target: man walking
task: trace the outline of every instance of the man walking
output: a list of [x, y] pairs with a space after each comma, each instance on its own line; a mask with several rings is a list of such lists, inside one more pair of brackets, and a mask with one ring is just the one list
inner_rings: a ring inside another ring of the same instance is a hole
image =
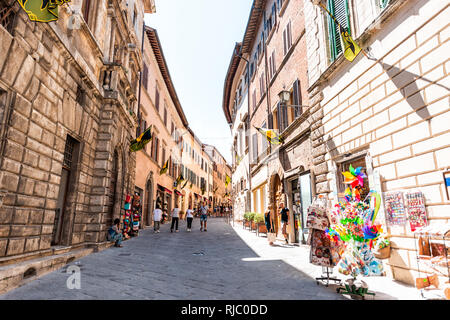
[[201, 226], [200, 231], [207, 231], [207, 217], [209, 210], [208, 206], [203, 202], [200, 208], [200, 214], [201, 212], [200, 218]]
[[287, 227], [289, 220], [289, 209], [285, 207], [283, 202], [281, 202], [280, 205], [281, 210], [280, 212], [281, 216], [282, 230], [282, 234], [284, 235], [286, 243], [288, 244], [289, 242], [288, 240]]
[[154, 222], [154, 233], [159, 233], [160, 231], [160, 224], [162, 216], [162, 211], [159, 206], [156, 206], [156, 209], [154, 210], [154, 214], [153, 218]]
[[176, 227], [176, 231], [174, 232], [179, 232], [178, 227], [179, 220], [179, 216], [180, 208], [179, 210], [177, 203], [172, 211], [172, 219], [171, 228], [171, 232], [173, 232], [174, 226]]

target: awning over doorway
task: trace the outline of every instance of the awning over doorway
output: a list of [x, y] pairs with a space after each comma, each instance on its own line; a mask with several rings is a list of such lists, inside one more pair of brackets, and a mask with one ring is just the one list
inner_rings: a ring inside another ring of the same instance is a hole
[[184, 197], [182, 196], [184, 196], [181, 192], [176, 189], [174, 191], [176, 195]]
[[157, 187], [158, 185], [158, 190], [163, 191], [161, 192], [165, 192], [171, 194], [173, 193], [171, 190], [158, 184]]

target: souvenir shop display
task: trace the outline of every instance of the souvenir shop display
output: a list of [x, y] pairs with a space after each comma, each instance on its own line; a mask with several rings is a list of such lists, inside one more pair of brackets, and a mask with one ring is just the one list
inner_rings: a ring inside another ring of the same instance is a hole
[[417, 261], [419, 276], [415, 279], [416, 283], [416, 288], [420, 290], [423, 298], [441, 298], [450, 299], [449, 290], [450, 292], [450, 250], [449, 246], [450, 240], [450, 223], [442, 225], [432, 225], [416, 228], [414, 232], [414, 238], [416, 245]]
[[125, 203], [124, 208], [125, 210], [122, 221], [123, 221], [123, 232], [122, 232], [125, 239], [129, 239], [132, 232], [132, 226], [131, 207], [131, 195], [127, 195], [125, 199]]
[[326, 199], [322, 197], [318, 197], [313, 200], [312, 203], [308, 209], [306, 228], [310, 228], [309, 236], [307, 241], [310, 245], [310, 263], [318, 266], [322, 266], [323, 274], [321, 277], [316, 278], [317, 283], [324, 280], [327, 287], [330, 281], [340, 282], [341, 279], [331, 277], [331, 270], [339, 260], [338, 248], [332, 247], [330, 240], [326, 235], [325, 230], [329, 225], [327, 210], [327, 203]]
[[397, 191], [395, 192], [390, 192], [384, 193], [384, 197], [386, 216], [387, 223], [390, 225], [406, 225], [406, 212], [403, 199], [403, 192]]
[[405, 193], [405, 202], [408, 214], [408, 218], [410, 225], [411, 231], [414, 232], [418, 228], [424, 227], [428, 224], [426, 211], [425, 204], [425, 200], [424, 196], [422, 192], [418, 191], [419, 192], [411, 192]]
[[331, 225], [325, 231], [331, 243], [335, 248], [339, 248], [340, 259], [337, 265], [339, 273], [351, 276], [353, 280], [350, 286], [347, 280], [345, 287], [338, 288], [338, 292], [355, 294], [361, 296], [374, 294], [369, 292], [365, 286], [355, 286], [357, 276], [379, 276], [383, 274], [383, 263], [375, 257], [373, 251], [379, 239], [383, 232], [381, 224], [377, 222], [376, 218], [381, 204], [381, 197], [376, 191], [371, 190], [365, 198], [361, 200], [361, 192], [366, 175], [362, 172], [362, 167], [354, 168], [350, 164], [349, 171], [341, 173], [346, 177], [344, 183], [350, 185], [345, 191], [345, 199], [335, 205], [334, 210], [330, 210], [330, 217]]
[[133, 228], [132, 226], [133, 236], [137, 236], [139, 232], [139, 227], [141, 219], [141, 209], [140, 198], [139, 194], [135, 193], [133, 197], [132, 206], [132, 222]]

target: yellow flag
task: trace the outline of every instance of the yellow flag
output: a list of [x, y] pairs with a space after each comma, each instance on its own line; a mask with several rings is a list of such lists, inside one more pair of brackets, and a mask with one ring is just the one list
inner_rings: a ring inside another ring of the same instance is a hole
[[167, 160], [163, 167], [162, 167], [160, 171], [160, 175], [161, 175], [165, 174], [168, 170], [168, 168], [169, 160]]
[[67, 2], [70, 2], [70, 0], [17, 0], [17, 1], [23, 9], [28, 15], [31, 21], [42, 22], [49, 22], [54, 21], [58, 19], [58, 6], [62, 5]]
[[226, 188], [231, 181], [231, 178], [226, 174], [225, 185]]
[[341, 26], [339, 24], [341, 36], [344, 46], [344, 57], [351, 62], [355, 59], [358, 54], [360, 53], [361, 49], [358, 45], [352, 38], [349, 34], [347, 30], [346, 30]]

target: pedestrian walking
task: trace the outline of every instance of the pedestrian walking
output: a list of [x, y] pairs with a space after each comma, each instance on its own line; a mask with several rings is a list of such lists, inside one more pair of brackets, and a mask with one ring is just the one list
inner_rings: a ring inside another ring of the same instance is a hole
[[122, 242], [123, 236], [121, 232], [120, 231], [120, 219], [116, 218], [113, 223], [113, 225], [109, 228], [108, 233], [108, 240], [111, 241], [115, 241], [115, 247], [122, 247], [121, 242]]
[[160, 224], [162, 217], [162, 211], [158, 205], [154, 211], [154, 218], [153, 216], [154, 224], [154, 233], [159, 233], [160, 231]]
[[168, 222], [168, 216], [167, 211], [168, 210], [164, 209], [162, 214], [162, 218], [161, 223], [164, 224], [167, 220]]
[[175, 232], [179, 232], [178, 227], [179, 222], [179, 218], [180, 208], [179, 210], [178, 205], [175, 205], [175, 207], [172, 211], [172, 220], [171, 227], [171, 231], [172, 233], [175, 225]]
[[276, 236], [274, 232], [273, 224], [273, 220], [271, 210], [272, 212], [272, 207], [273, 206], [269, 205], [267, 210], [265, 213], [265, 223], [267, 231], [267, 238], [270, 245], [273, 246], [275, 239]]
[[190, 232], [191, 232], [192, 224], [194, 216], [193, 214], [193, 210], [189, 207], [186, 212], [187, 227], [187, 231]]
[[209, 210], [208, 205], [207, 207], [206, 203], [202, 202], [202, 204], [200, 208], [200, 214], [201, 212], [200, 218], [201, 226], [200, 231], [207, 231], [207, 217]]
[[282, 233], [285, 238], [285, 240], [287, 244], [289, 243], [288, 239], [287, 226], [289, 223], [289, 209], [284, 207], [284, 202], [281, 202], [280, 205], [280, 209], [281, 209], [280, 213], [281, 215], [282, 229]]

